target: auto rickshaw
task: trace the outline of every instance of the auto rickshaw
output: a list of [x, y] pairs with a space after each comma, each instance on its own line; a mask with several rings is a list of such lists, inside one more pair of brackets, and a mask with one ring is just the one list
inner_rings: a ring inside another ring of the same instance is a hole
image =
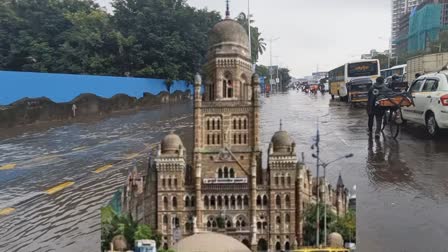
[[360, 78], [356, 78], [347, 83], [348, 99], [349, 102], [353, 104], [367, 102], [368, 100], [368, 93], [373, 84], [373, 81], [369, 78], [362, 77]]

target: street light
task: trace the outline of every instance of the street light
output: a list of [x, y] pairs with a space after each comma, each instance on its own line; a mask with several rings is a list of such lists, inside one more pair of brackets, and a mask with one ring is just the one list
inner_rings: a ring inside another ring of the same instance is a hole
[[[343, 159], [347, 159], [352, 157], [355, 155], [352, 153], [348, 154], [340, 157], [334, 160], [329, 162], [325, 162], [320, 159], [319, 156], [313, 153], [311, 157], [315, 158], [322, 163], [319, 165], [323, 167], [324, 175], [324, 182], [326, 185], [326, 170], [327, 166], [333, 163]], [[324, 199], [324, 246], [328, 245], [327, 244], [327, 205]], [[319, 187], [317, 193], [319, 194]], [[318, 180], [320, 179], [318, 178], [317, 178]]]

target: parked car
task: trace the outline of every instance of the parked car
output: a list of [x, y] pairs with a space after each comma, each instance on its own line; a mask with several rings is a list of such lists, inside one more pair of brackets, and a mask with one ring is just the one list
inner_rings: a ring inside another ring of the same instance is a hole
[[440, 129], [448, 129], [448, 71], [426, 74], [421, 76], [412, 83], [407, 91], [412, 95], [415, 106], [406, 107], [402, 108], [402, 115], [404, 120], [414, 122], [425, 126], [427, 131], [431, 136], [435, 136], [439, 133]]

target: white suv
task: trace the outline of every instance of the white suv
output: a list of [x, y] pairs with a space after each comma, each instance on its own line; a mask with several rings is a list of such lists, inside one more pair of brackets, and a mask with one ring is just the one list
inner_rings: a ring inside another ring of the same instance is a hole
[[448, 129], [448, 71], [441, 72], [428, 74], [421, 76], [410, 85], [408, 92], [412, 95], [415, 106], [406, 107], [402, 108], [402, 113], [403, 119], [409, 121], [424, 125], [425, 125], [428, 133], [432, 136], [437, 135], [441, 129]]

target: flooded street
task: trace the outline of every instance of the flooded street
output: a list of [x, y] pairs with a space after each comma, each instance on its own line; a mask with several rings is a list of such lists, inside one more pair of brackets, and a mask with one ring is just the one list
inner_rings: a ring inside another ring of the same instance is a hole
[[[0, 171], [0, 209], [9, 208], [16, 209], [10, 215], [0, 216], [0, 251], [97, 251], [100, 247], [100, 207], [108, 202], [113, 192], [124, 183], [127, 172], [133, 165], [133, 160], [144, 163], [150, 148], [172, 129], [181, 136], [187, 149], [191, 151], [192, 127], [193, 118], [191, 105], [177, 105], [115, 117], [90, 124], [81, 123], [55, 128], [39, 133], [25, 134], [12, 138], [0, 140], [0, 167], [14, 167]], [[278, 94], [261, 100], [261, 139], [264, 160], [271, 137], [279, 128], [280, 121], [296, 142], [298, 154], [304, 153], [305, 161], [315, 174], [314, 161], [311, 148], [318, 121], [321, 135], [321, 158], [325, 161], [330, 161], [350, 153], [354, 154], [353, 158], [340, 161], [329, 166], [327, 170], [328, 179], [334, 185], [340, 172], [347, 187], [357, 186], [357, 227], [359, 251], [447, 251], [441, 241], [448, 235], [448, 136], [432, 140], [426, 137], [423, 128], [411, 125], [404, 129], [396, 141], [385, 136], [378, 140], [370, 140], [367, 134], [367, 116], [364, 109], [351, 109], [344, 105], [329, 103], [330, 95], [311, 96], [291, 90], [289, 94]], [[47, 190], [71, 180], [74, 184], [57, 193], [49, 194]]]

